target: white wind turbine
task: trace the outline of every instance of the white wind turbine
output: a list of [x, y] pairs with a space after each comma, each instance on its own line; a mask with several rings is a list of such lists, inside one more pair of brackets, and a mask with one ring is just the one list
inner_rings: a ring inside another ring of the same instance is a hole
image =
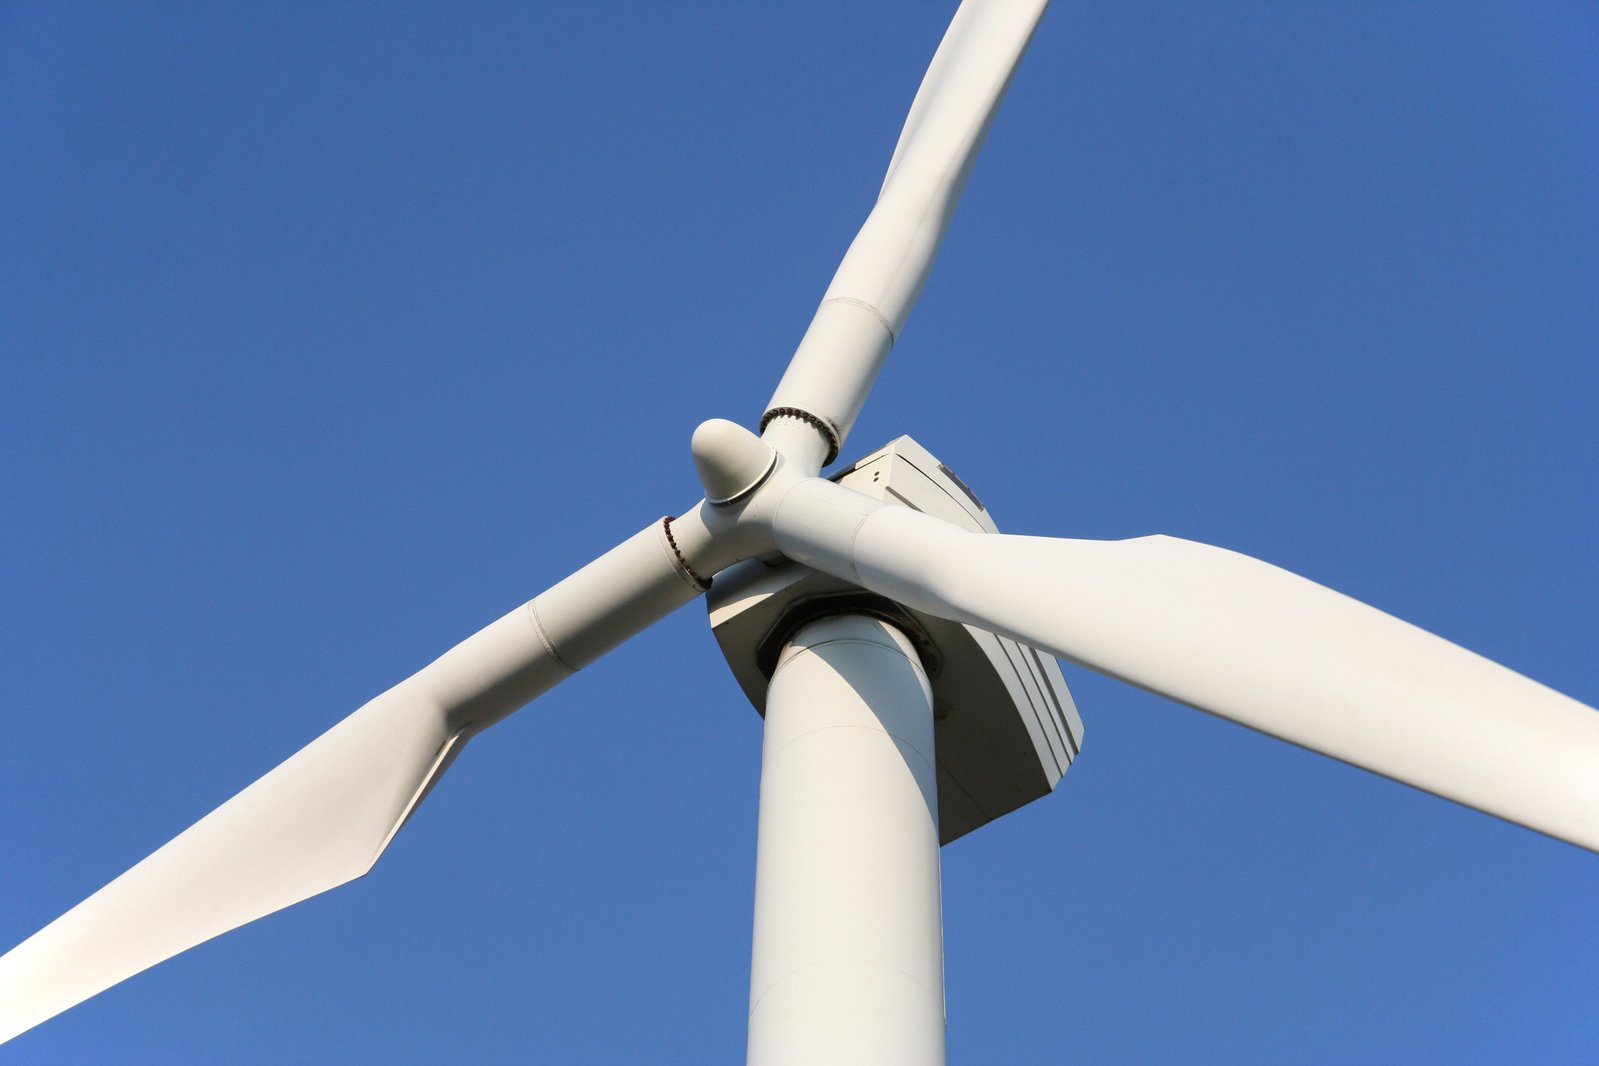
[[[1442, 772], [1445, 772], [1445, 774], [1452, 774], [1453, 770], [1453, 767], [1458, 766], [1457, 762], [1449, 761], [1445, 767], [1442, 767]], [[1567, 810], [1572, 809], [1572, 804], [1557, 804], [1557, 807], [1561, 807], [1562, 810]], [[694, 551], [692, 548], [688, 548], [689, 555], [694, 556]], [[1517, 793], [1526, 794], [1528, 790], [1517, 790], [1516, 789]], [[1586, 721], [1586, 719], [1572, 719], [1573, 723], [1574, 722]], [[1030, 631], [1027, 636], [1037, 636], [1039, 635]], [[1585, 729], [1585, 726], [1581, 726], [1581, 724], [1578, 724], [1577, 729]], [[1003, 521], [1003, 513], [1001, 513], [1001, 521]], [[1591, 845], [1591, 839], [1589, 839], [1589, 845]], [[860, 451], [860, 449], [855, 449], [855, 451]], [[878, 521], [878, 519], [873, 519], [873, 521]], [[1203, 696], [1198, 698], [1204, 698]], [[1410, 758], [1407, 755], [1406, 758]]]

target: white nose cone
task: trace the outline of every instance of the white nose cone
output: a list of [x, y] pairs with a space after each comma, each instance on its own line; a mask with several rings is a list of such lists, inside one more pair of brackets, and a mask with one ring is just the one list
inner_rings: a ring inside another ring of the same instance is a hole
[[714, 504], [730, 503], [744, 496], [759, 486], [776, 465], [777, 453], [748, 429], [723, 419], [710, 419], [696, 427], [691, 442], [692, 455], [708, 501]]

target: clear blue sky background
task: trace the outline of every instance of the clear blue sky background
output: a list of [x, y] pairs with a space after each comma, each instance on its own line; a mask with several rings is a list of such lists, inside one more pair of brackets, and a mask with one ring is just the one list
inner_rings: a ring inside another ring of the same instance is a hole
[[[8, 4], [0, 12], [0, 570], [0, 948], [20, 941], [392, 682], [647, 523], [698, 499], [686, 441], [706, 416], [753, 423], [876, 189], [903, 116], [953, 5]], [[855, 433], [852, 455], [910, 431], [969, 481], [1009, 531], [1111, 538], [1165, 532], [1232, 547], [1301, 572], [1469, 646], [1589, 703], [1599, 703], [1599, 366], [1599, 9], [1592, 4], [1075, 4], [1048, 13], [980, 161], [937, 270]], [[1087, 744], [1057, 793], [944, 850], [951, 1061], [1575, 1063], [1599, 1059], [1599, 858], [1074, 669]], [[8, 1062], [736, 1062], [743, 1049], [760, 722], [730, 680], [696, 604], [477, 740], [368, 878], [190, 952], [43, 1026], [6, 1049]]]

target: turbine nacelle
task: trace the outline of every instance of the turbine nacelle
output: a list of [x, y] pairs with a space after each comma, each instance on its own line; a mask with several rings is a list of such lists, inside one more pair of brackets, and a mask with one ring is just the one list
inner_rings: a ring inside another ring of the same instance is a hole
[[[768, 688], [785, 643], [809, 623], [840, 614], [861, 614], [891, 623], [913, 645], [932, 689], [939, 840], [946, 844], [1052, 791], [1081, 749], [1083, 726], [1058, 664], [1047, 654], [989, 631], [940, 618], [780, 557], [739, 562], [718, 575], [706, 599], [710, 621], [725, 658], [752, 705], [764, 715]], [[831, 488], [930, 514], [973, 533], [997, 533], [991, 517], [962, 481], [913, 439], [903, 436], [833, 475]]]

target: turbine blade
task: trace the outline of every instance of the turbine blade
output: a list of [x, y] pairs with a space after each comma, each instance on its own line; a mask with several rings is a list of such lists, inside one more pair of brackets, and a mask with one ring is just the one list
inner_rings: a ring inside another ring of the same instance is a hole
[[1599, 851], [1599, 711], [1399, 619], [1275, 566], [1223, 549], [1160, 535], [1124, 541], [1093, 541], [969, 533], [907, 508], [884, 505], [818, 480], [793, 489], [776, 514], [777, 542], [789, 557], [935, 615], [996, 632], [1205, 711], [1589, 849]]
[[1046, 6], [1048, 0], [965, 0], [955, 15], [915, 97], [893, 155], [876, 204], [845, 255], [769, 406], [764, 425], [779, 409], [797, 409], [826, 422], [834, 435], [834, 452], [848, 434], [887, 353], [902, 328], [924, 284], [978, 152], [1013, 73]]
[[424, 669], [377, 697], [161, 848], [0, 959], [0, 1044], [105, 989], [196, 944], [364, 875], [470, 737], [492, 724], [704, 590], [680, 562], [659, 522], [450, 650]]

